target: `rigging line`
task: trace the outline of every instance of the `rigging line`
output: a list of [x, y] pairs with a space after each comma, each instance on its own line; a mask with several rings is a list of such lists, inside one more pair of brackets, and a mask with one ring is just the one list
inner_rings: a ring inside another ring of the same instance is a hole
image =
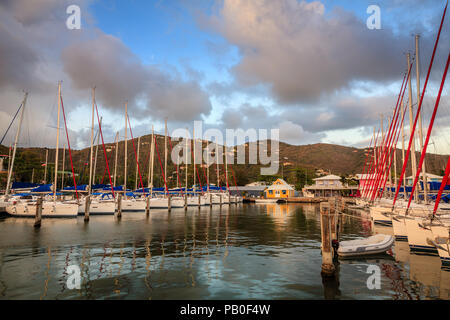
[[[110, 173], [108, 160], [106, 152], [106, 150], [103, 137], [101, 126], [101, 123], [98, 112], [98, 108], [96, 103], [95, 101], [95, 106], [96, 110], [97, 118], [99, 126], [99, 130], [102, 141], [102, 143], [104, 154], [106, 160], [106, 164], [108, 172], [109, 179], [113, 197], [115, 200], [115, 196], [114, 187], [111, 179], [111, 175]], [[123, 191], [126, 193], [126, 190]]]
[[[446, 65], [442, 79], [440, 89], [438, 95], [436, 99], [436, 103], [434, 109], [430, 122], [428, 129], [427, 135], [424, 146], [422, 152], [419, 164], [413, 185], [411, 193], [411, 195], [413, 194], [416, 187], [419, 176], [421, 172], [422, 166], [426, 152], [428, 143], [430, 138], [430, 136], [433, 126], [434, 120], [436, 115], [440, 100], [443, 86], [444, 86], [446, 78], [450, 60], [450, 53], [449, 53]], [[413, 196], [411, 196], [408, 202], [407, 211], [409, 208], [411, 203], [412, 197]]]
[[[433, 64], [438, 43], [439, 43], [440, 36], [447, 9], [448, 3], [447, 1], [442, 17], [439, 29], [435, 43], [432, 55], [423, 89], [422, 90], [420, 101], [418, 107], [409, 141], [408, 147], [405, 159], [408, 159], [410, 155], [411, 147], [413, 140], [416, 126], [420, 113], [421, 108], [426, 91], [427, 86], [430, 74]], [[405, 161], [403, 165], [402, 172], [400, 176], [398, 188], [397, 186], [396, 191], [392, 207], [392, 211], [394, 211], [396, 202], [398, 195], [399, 191], [399, 187], [403, 181], [407, 161]]]
[[[72, 172], [72, 175], [74, 183], [75, 191], [77, 199], [78, 200], [79, 199], [76, 182], [76, 178], [75, 177], [71, 150], [69, 137], [68, 133], [66, 120], [65, 111], [63, 103], [62, 95], [60, 93], [60, 97], [64, 122], [66, 130], [66, 135], [69, 151], [70, 160]], [[55, 184], [55, 191], [57, 186]]]
[[156, 136], [156, 134], [154, 137], [156, 149], [158, 157], [158, 159], [160, 163], [161, 170], [161, 174], [163, 177], [165, 186], [166, 194], [167, 195], [168, 195], [168, 191], [166, 179], [163, 168], [159, 152], [158, 147]]
[[127, 112], [127, 118], [131, 135], [132, 143], [137, 166], [140, 182], [143, 192], [144, 196], [146, 196], [142, 179], [142, 177], [140, 169], [138, 155], [137, 155], [135, 146], [134, 141], [131, 125], [129, 117]]
[[9, 125], [0, 142], [0, 146], [3, 143], [4, 139], [8, 132], [10, 128], [17, 116], [19, 112], [22, 107], [23, 104], [21, 103], [12, 120]]

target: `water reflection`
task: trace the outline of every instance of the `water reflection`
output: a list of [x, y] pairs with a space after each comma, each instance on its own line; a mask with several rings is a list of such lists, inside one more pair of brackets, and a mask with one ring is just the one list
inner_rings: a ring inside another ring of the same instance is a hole
[[[262, 205], [238, 205], [181, 209], [174, 209], [169, 213], [163, 210], [152, 210], [147, 218], [144, 213], [124, 213], [120, 219], [110, 216], [93, 216], [87, 224], [81, 218], [74, 220], [44, 220], [40, 230], [34, 230], [32, 219], [0, 219], [0, 299], [259, 299], [450, 299], [450, 272], [441, 271], [439, 261], [431, 261], [429, 257], [412, 256], [406, 243], [396, 243], [392, 256], [386, 255], [369, 259], [338, 261], [338, 278], [325, 280], [321, 279], [320, 228], [319, 206], [312, 204], [266, 204]], [[364, 212], [350, 213], [356, 217], [343, 215], [339, 225], [343, 240], [380, 232]], [[382, 290], [368, 290], [367, 285], [367, 267], [372, 264], [380, 266], [382, 273]], [[68, 268], [73, 265], [79, 266], [81, 271], [81, 289], [75, 290], [67, 288]]]

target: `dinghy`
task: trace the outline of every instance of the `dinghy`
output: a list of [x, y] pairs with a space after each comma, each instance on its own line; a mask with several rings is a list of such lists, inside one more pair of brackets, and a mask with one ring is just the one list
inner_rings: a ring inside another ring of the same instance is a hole
[[339, 243], [338, 255], [341, 257], [351, 257], [384, 253], [391, 248], [394, 242], [394, 237], [389, 235], [382, 234], [379, 234], [363, 239], [352, 240], [348, 241], [343, 241]]

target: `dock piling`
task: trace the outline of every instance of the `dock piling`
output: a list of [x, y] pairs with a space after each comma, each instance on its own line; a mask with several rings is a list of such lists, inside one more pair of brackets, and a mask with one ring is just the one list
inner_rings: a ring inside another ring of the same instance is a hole
[[321, 235], [322, 247], [322, 268], [321, 275], [324, 277], [333, 277], [335, 274], [335, 267], [333, 261], [333, 253], [331, 232], [330, 213], [330, 203], [321, 203], [320, 206]]
[[90, 208], [91, 200], [91, 196], [89, 195], [85, 197], [85, 208], [84, 212], [85, 210], [84, 220], [85, 222], [89, 221]]
[[150, 194], [146, 199], [146, 207], [145, 212], [147, 217], [149, 216], [150, 212]]
[[35, 220], [34, 227], [39, 228], [41, 225], [42, 214], [43, 200], [42, 196], [37, 199], [36, 206]]
[[117, 217], [121, 217], [122, 213], [122, 194], [119, 194], [117, 200]]
[[209, 196], [210, 200], [210, 206], [212, 209], [212, 195], [210, 192]]
[[171, 196], [169, 193], [168, 198], [168, 212], [171, 212]]

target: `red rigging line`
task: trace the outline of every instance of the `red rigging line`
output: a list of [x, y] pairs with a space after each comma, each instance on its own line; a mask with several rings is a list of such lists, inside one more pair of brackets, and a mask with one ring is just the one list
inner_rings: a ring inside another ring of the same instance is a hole
[[368, 170], [368, 177], [369, 182], [365, 185], [364, 196], [365, 197], [367, 197], [369, 192], [370, 192], [373, 179], [373, 174], [374, 170], [377, 160], [376, 156], [377, 152], [377, 143], [379, 135], [381, 129], [380, 127], [375, 138], [373, 150], [373, 155], [370, 164], [370, 170]]
[[450, 172], [450, 155], [447, 162], [446, 168], [443, 179], [441, 183], [439, 191], [437, 196], [436, 199], [433, 211], [433, 215], [434, 217], [438, 208], [443, 191], [447, 184]]
[[77, 188], [76, 180], [74, 172], [74, 168], [73, 163], [71, 149], [70, 145], [70, 141], [68, 133], [66, 120], [64, 106], [62, 96], [61, 94], [60, 97], [63, 115], [65, 127], [67, 141], [68, 145], [70, 161], [71, 165], [72, 174], [77, 201], [79, 198]]
[[[174, 166], [175, 165], [177, 176], [177, 180], [180, 187], [181, 187], [181, 181], [180, 182], [179, 170], [177, 165], [175, 162]], [[169, 137], [169, 141], [170, 151], [172, 154], [172, 148], [171, 137]], [[181, 189], [182, 194], [183, 192], [182, 187]]]
[[[109, 179], [113, 197], [115, 199], [114, 187], [112, 182], [111, 177], [108, 160], [106, 152], [106, 150], [103, 137], [101, 126], [101, 123], [98, 112], [98, 108], [96, 103], [95, 101], [95, 106], [96, 110], [97, 118], [99, 126], [99, 130], [102, 142], [103, 149], [107, 167]], [[127, 190], [123, 191], [126, 192], [126, 191]]]
[[[386, 173], [386, 165], [387, 167], [386, 161], [388, 157], [388, 154], [390, 154], [392, 139], [397, 131], [397, 127], [398, 117], [400, 113], [400, 107], [402, 104], [407, 85], [403, 86], [402, 87], [398, 98], [396, 107], [391, 124], [390, 128], [390, 132], [388, 132], [389, 137], [387, 146], [385, 147], [385, 151], [382, 158], [382, 162], [375, 183], [375, 190], [373, 191], [371, 200], [373, 201], [377, 195], [378, 198], [380, 183], [384, 180], [384, 175], [389, 173], [389, 171]], [[412, 67], [412, 63], [411, 61], [406, 79], [402, 82], [406, 84], [410, 77]], [[395, 115], [395, 121], [393, 120]], [[391, 125], [394, 124], [394, 126]]]
[[163, 168], [160, 156], [157, 142], [156, 137], [155, 135], [154, 137], [155, 143], [157, 155], [158, 155], [158, 159], [160, 164], [161, 169], [161, 173], [163, 177], [166, 191], [166, 195], [168, 194], [168, 190], [167, 186], [166, 177], [165, 177]]
[[234, 171], [231, 165], [230, 170], [231, 168], [233, 178], [235, 183], [237, 193], [238, 192], [239, 194], [239, 192], [235, 176]]
[[[395, 121], [391, 121], [387, 135], [383, 138], [381, 143], [381, 147], [379, 151], [379, 161], [377, 161], [376, 173], [374, 177], [373, 185], [373, 189], [370, 193], [371, 197], [371, 201], [373, 201], [375, 196], [378, 192], [379, 182], [385, 165], [387, 151], [389, 146], [387, 142], [391, 140], [391, 132], [394, 122]], [[406, 88], [406, 83], [409, 78], [412, 65], [412, 63], [409, 67], [409, 71], [404, 76], [401, 87], [392, 119], [393, 120], [396, 115], [398, 115], [398, 109], [400, 98], [401, 96], [403, 99], [402, 91], [404, 94], [404, 88]]]
[[[369, 151], [366, 155], [362, 172], [362, 174], [361, 178], [365, 177], [364, 176], [365, 171], [369, 155]], [[370, 150], [373, 140], [373, 136], [372, 135], [369, 145], [368, 149], [369, 148]], [[359, 188], [360, 192], [362, 190], [361, 185], [360, 183]], [[365, 151], [365, 148], [364, 149]]]
[[[388, 169], [388, 173], [389, 172], [392, 166], [393, 160], [392, 154], [395, 152], [396, 152], [396, 146], [398, 142], [399, 136], [400, 138], [401, 129], [397, 131], [395, 141], [394, 148], [391, 148], [390, 155], [390, 161]], [[404, 116], [406, 112], [406, 107], [403, 111], [402, 117], [402, 121], [400, 123], [400, 129], [403, 125], [404, 121]], [[387, 182], [388, 176], [386, 175], [383, 183], [382, 190], [384, 190]]]
[[422, 93], [415, 118], [410, 136], [407, 152], [400, 177], [399, 182], [393, 202], [392, 211], [394, 210], [399, 191], [399, 187], [403, 180], [406, 168], [407, 162], [408, 157], [409, 159], [411, 149], [412, 141], [414, 140], [414, 136], [415, 130], [420, 113], [428, 82], [431, 70], [434, 60], [437, 47], [439, 41], [442, 28], [446, 13], [448, 3], [447, 1], [442, 17], [438, 33], [435, 42], [430, 62], [428, 69], [426, 78], [423, 89], [422, 88]]
[[[428, 129], [427, 136], [423, 147], [421, 156], [412, 189], [411, 195], [413, 195], [420, 175], [426, 152], [434, 122], [439, 104], [443, 88], [446, 78], [450, 60], [450, 53], [449, 53], [447, 61], [441, 83], [437, 98], [436, 99], [435, 105]], [[412, 196], [410, 196], [406, 210], [408, 210], [411, 204]]]
[[135, 146], [134, 141], [132, 130], [129, 118], [127, 113], [127, 118], [129, 126], [132, 141], [133, 149], [134, 153], [136, 162], [139, 175], [140, 182], [143, 192], [144, 196], [146, 196], [145, 190], [143, 185], [142, 178], [140, 170], [139, 162], [138, 159]]
[[373, 173], [375, 166], [376, 163], [377, 143], [380, 131], [380, 129], [379, 129], [375, 139], [373, 152], [373, 156], [370, 165], [370, 170], [367, 172], [370, 172], [369, 179], [369, 183], [365, 185], [364, 196], [365, 197], [367, 197], [371, 189], [373, 179]]
[[226, 187], [227, 185], [228, 192], [229, 190], [229, 185], [227, 176], [226, 172], [228, 171], [225, 169], [225, 165], [223, 164], [222, 163], [222, 167], [225, 173]]

